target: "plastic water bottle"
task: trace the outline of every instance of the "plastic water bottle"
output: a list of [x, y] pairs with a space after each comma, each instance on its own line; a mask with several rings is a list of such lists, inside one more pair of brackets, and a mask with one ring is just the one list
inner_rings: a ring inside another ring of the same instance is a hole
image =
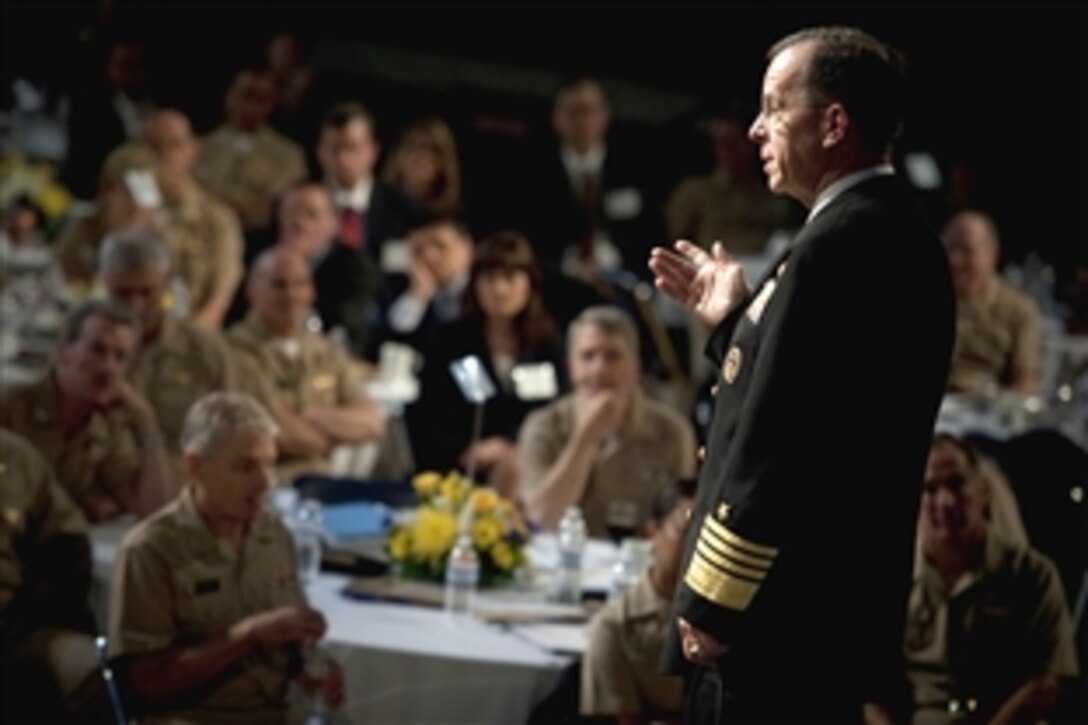
[[479, 559], [470, 537], [467, 533], [461, 533], [448, 557], [445, 573], [445, 610], [455, 616], [468, 616], [472, 611], [474, 596], [478, 585], [480, 566]]
[[633, 586], [645, 573], [649, 566], [652, 556], [652, 546], [649, 540], [630, 537], [623, 540], [621, 547], [621, 554], [611, 569], [612, 579], [609, 592], [609, 599], [620, 597]]
[[296, 551], [297, 572], [302, 586], [306, 587], [315, 580], [320, 570], [323, 529], [323, 514], [320, 502], [313, 499], [306, 499], [301, 502], [296, 512], [292, 528]]
[[556, 600], [561, 603], [576, 604], [581, 603], [581, 579], [582, 559], [586, 543], [587, 533], [585, 521], [580, 508], [572, 506], [568, 508], [561, 520], [558, 529], [559, 565], [556, 592]]
[[330, 707], [325, 698], [324, 691], [334, 666], [331, 656], [319, 645], [315, 643], [310, 643], [302, 646], [303, 666], [300, 681], [306, 694], [306, 699], [305, 703], [306, 713], [305, 725], [326, 725], [330, 721], [329, 714]]

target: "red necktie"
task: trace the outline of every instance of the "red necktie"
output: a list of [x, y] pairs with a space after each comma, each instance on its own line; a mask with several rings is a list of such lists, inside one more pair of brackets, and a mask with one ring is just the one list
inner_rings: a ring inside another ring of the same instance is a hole
[[346, 207], [342, 209], [341, 216], [340, 233], [339, 237], [341, 242], [352, 249], [360, 249], [364, 247], [366, 242], [365, 235], [365, 229], [363, 225], [363, 216], [350, 207]]

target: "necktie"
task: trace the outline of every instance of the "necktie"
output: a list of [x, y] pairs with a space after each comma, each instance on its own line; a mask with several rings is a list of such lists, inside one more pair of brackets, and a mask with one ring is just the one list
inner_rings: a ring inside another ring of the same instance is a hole
[[593, 247], [593, 242], [601, 225], [600, 212], [600, 186], [597, 176], [589, 172], [585, 172], [582, 176], [579, 201], [584, 211], [585, 225], [584, 236], [578, 240], [579, 255], [582, 260], [587, 261], [594, 258]]
[[364, 215], [349, 207], [344, 207], [341, 212], [340, 242], [349, 247], [356, 250], [365, 247], [366, 242], [364, 220]]

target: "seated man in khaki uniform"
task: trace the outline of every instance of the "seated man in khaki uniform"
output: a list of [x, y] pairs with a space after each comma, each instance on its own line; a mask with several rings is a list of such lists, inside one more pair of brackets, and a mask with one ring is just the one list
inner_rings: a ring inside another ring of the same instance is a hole
[[57, 479], [91, 522], [105, 521], [130, 512], [143, 518], [170, 500], [176, 492], [162, 435], [152, 406], [125, 377], [139, 340], [138, 321], [129, 310], [113, 302], [95, 300], [82, 303], [69, 317], [53, 366], [43, 380], [14, 392], [0, 407], [2, 424], [27, 438], [53, 466]]
[[1071, 623], [1060, 578], [1051, 560], [1033, 549], [1004, 541], [987, 522], [991, 496], [986, 478], [979, 473], [977, 456], [969, 445], [954, 437], [940, 433], [934, 440], [927, 463], [918, 530], [919, 543], [903, 648], [912, 698], [910, 723], [945, 723], [964, 719], [974, 722], [1034, 722], [1044, 720], [1056, 700], [1060, 677], [1075, 677], [1078, 671]]
[[148, 148], [134, 144], [127, 144], [112, 151], [106, 159], [100, 172], [94, 206], [86, 211], [74, 209], [53, 243], [53, 253], [69, 287], [79, 300], [91, 293], [94, 284], [99, 250], [106, 235], [113, 231], [136, 225], [153, 225], [164, 231], [166, 220], [162, 213], [164, 203], [163, 190], [166, 183], [165, 168]]
[[309, 263], [296, 251], [279, 245], [262, 253], [253, 263], [246, 290], [250, 308], [245, 319], [232, 327], [227, 337], [239, 357], [244, 358], [257, 375], [263, 398], [272, 400], [272, 412], [280, 427], [278, 468], [283, 484], [288, 485], [301, 473], [330, 473], [330, 455], [334, 446], [380, 440], [385, 432], [385, 414], [366, 394], [360, 377], [347, 355], [329, 338], [306, 329], [305, 322], [311, 313], [315, 295]]
[[162, 162], [169, 186], [166, 209], [173, 234], [168, 237], [174, 272], [185, 281], [189, 298], [189, 317], [195, 324], [208, 329], [219, 329], [243, 275], [243, 241], [239, 220], [234, 211], [202, 188], [191, 174], [200, 152], [200, 146], [185, 115], [173, 109], [161, 109], [152, 113], [145, 123], [144, 139]]
[[246, 231], [265, 229], [271, 224], [276, 200], [287, 189], [306, 178], [308, 171], [304, 152], [298, 144], [273, 130], [268, 122], [276, 103], [275, 81], [269, 73], [246, 69], [236, 75], [225, 96], [226, 122], [202, 139], [200, 155], [194, 170], [195, 177], [210, 191], [236, 211]]
[[170, 256], [162, 236], [149, 227], [136, 227], [114, 233], [107, 237], [100, 254], [99, 273], [111, 298], [131, 310], [139, 318], [141, 336], [136, 353], [128, 372], [128, 378], [145, 397], [154, 409], [169, 450], [180, 464], [180, 434], [187, 410], [198, 399], [209, 392], [238, 389], [239, 378], [232, 354], [224, 339], [217, 335], [199, 328], [191, 322], [166, 313], [163, 306], [170, 268]]
[[[132, 689], [150, 715], [161, 715], [173, 722], [228, 723], [288, 722], [287, 687], [301, 647], [321, 639], [327, 626], [322, 615], [307, 605], [296, 574], [294, 549], [290, 534], [276, 516], [263, 508], [265, 495], [274, 478], [276, 424], [253, 398], [239, 393], [214, 393], [196, 402], [186, 421], [182, 440], [189, 482], [175, 501], [128, 533], [118, 551], [111, 593], [109, 633], [112, 649], [127, 657]], [[335, 667], [320, 693], [335, 707], [342, 697], [339, 671]]]
[[569, 325], [567, 342], [569, 375], [574, 391], [529, 415], [521, 429], [518, 446], [523, 469], [522, 494], [529, 519], [542, 529], [554, 530], [567, 507], [575, 505], [582, 507], [591, 537], [604, 537], [608, 524], [633, 528], [648, 517], [653, 495], [667, 482], [695, 475], [695, 438], [690, 424], [679, 414], [644, 396], [639, 389], [639, 346], [635, 327], [625, 312], [615, 307], [590, 307]]
[[71, 716], [80, 687], [96, 669], [96, 655], [93, 643], [94, 623], [87, 605], [91, 573], [91, 558], [84, 517], [57, 483], [50, 467], [26, 440], [5, 429], [0, 429], [0, 504], [4, 510], [0, 522], [0, 625], [2, 629], [2, 721], [7, 722], [55, 722]]
[[1043, 346], [1041, 316], [1033, 300], [1007, 283], [997, 274], [1000, 246], [997, 230], [991, 218], [979, 212], [968, 210], [959, 213], [948, 222], [942, 235], [949, 257], [957, 300], [957, 332], [949, 383], [949, 390], [960, 392], [981, 392], [992, 386], [1031, 395], [1037, 391], [1041, 380]]
[[677, 719], [683, 706], [682, 678], [660, 674], [658, 668], [668, 629], [672, 626], [671, 607], [682, 559], [683, 541], [695, 489], [695, 479], [683, 479], [660, 490], [654, 498], [646, 533], [652, 543], [653, 557], [651, 568], [623, 595], [612, 600], [595, 615], [589, 627], [588, 644], [581, 666], [580, 713], [587, 716], [611, 716], [634, 722], [671, 717]]

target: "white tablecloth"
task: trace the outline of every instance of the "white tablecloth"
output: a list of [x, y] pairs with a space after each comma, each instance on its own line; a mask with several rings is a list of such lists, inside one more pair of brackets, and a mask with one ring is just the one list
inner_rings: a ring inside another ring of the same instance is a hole
[[444, 722], [499, 723], [525, 723], [532, 705], [548, 693], [568, 658], [546, 652], [504, 628], [471, 619], [455, 619], [438, 610], [415, 606], [345, 599], [340, 592], [347, 578], [323, 574], [306, 590], [313, 606], [323, 612], [330, 624], [325, 646], [342, 665], [348, 690], [343, 712], [351, 722], [430, 723]]
[[[325, 646], [341, 664], [345, 675], [346, 699], [343, 709], [344, 720], [360, 723], [525, 723], [533, 704], [547, 694], [571, 657], [550, 652], [504, 626], [454, 618], [437, 609], [347, 598], [341, 594], [348, 577], [323, 573], [306, 590], [312, 606], [324, 613], [329, 625]], [[118, 545], [131, 520], [93, 527], [96, 612], [104, 628], [108, 603], [108, 581]], [[609, 567], [617, 553], [608, 542], [591, 541], [586, 551], [583, 587], [598, 590], [607, 587]], [[554, 537], [539, 536], [529, 550], [540, 576], [545, 579], [557, 556]]]

